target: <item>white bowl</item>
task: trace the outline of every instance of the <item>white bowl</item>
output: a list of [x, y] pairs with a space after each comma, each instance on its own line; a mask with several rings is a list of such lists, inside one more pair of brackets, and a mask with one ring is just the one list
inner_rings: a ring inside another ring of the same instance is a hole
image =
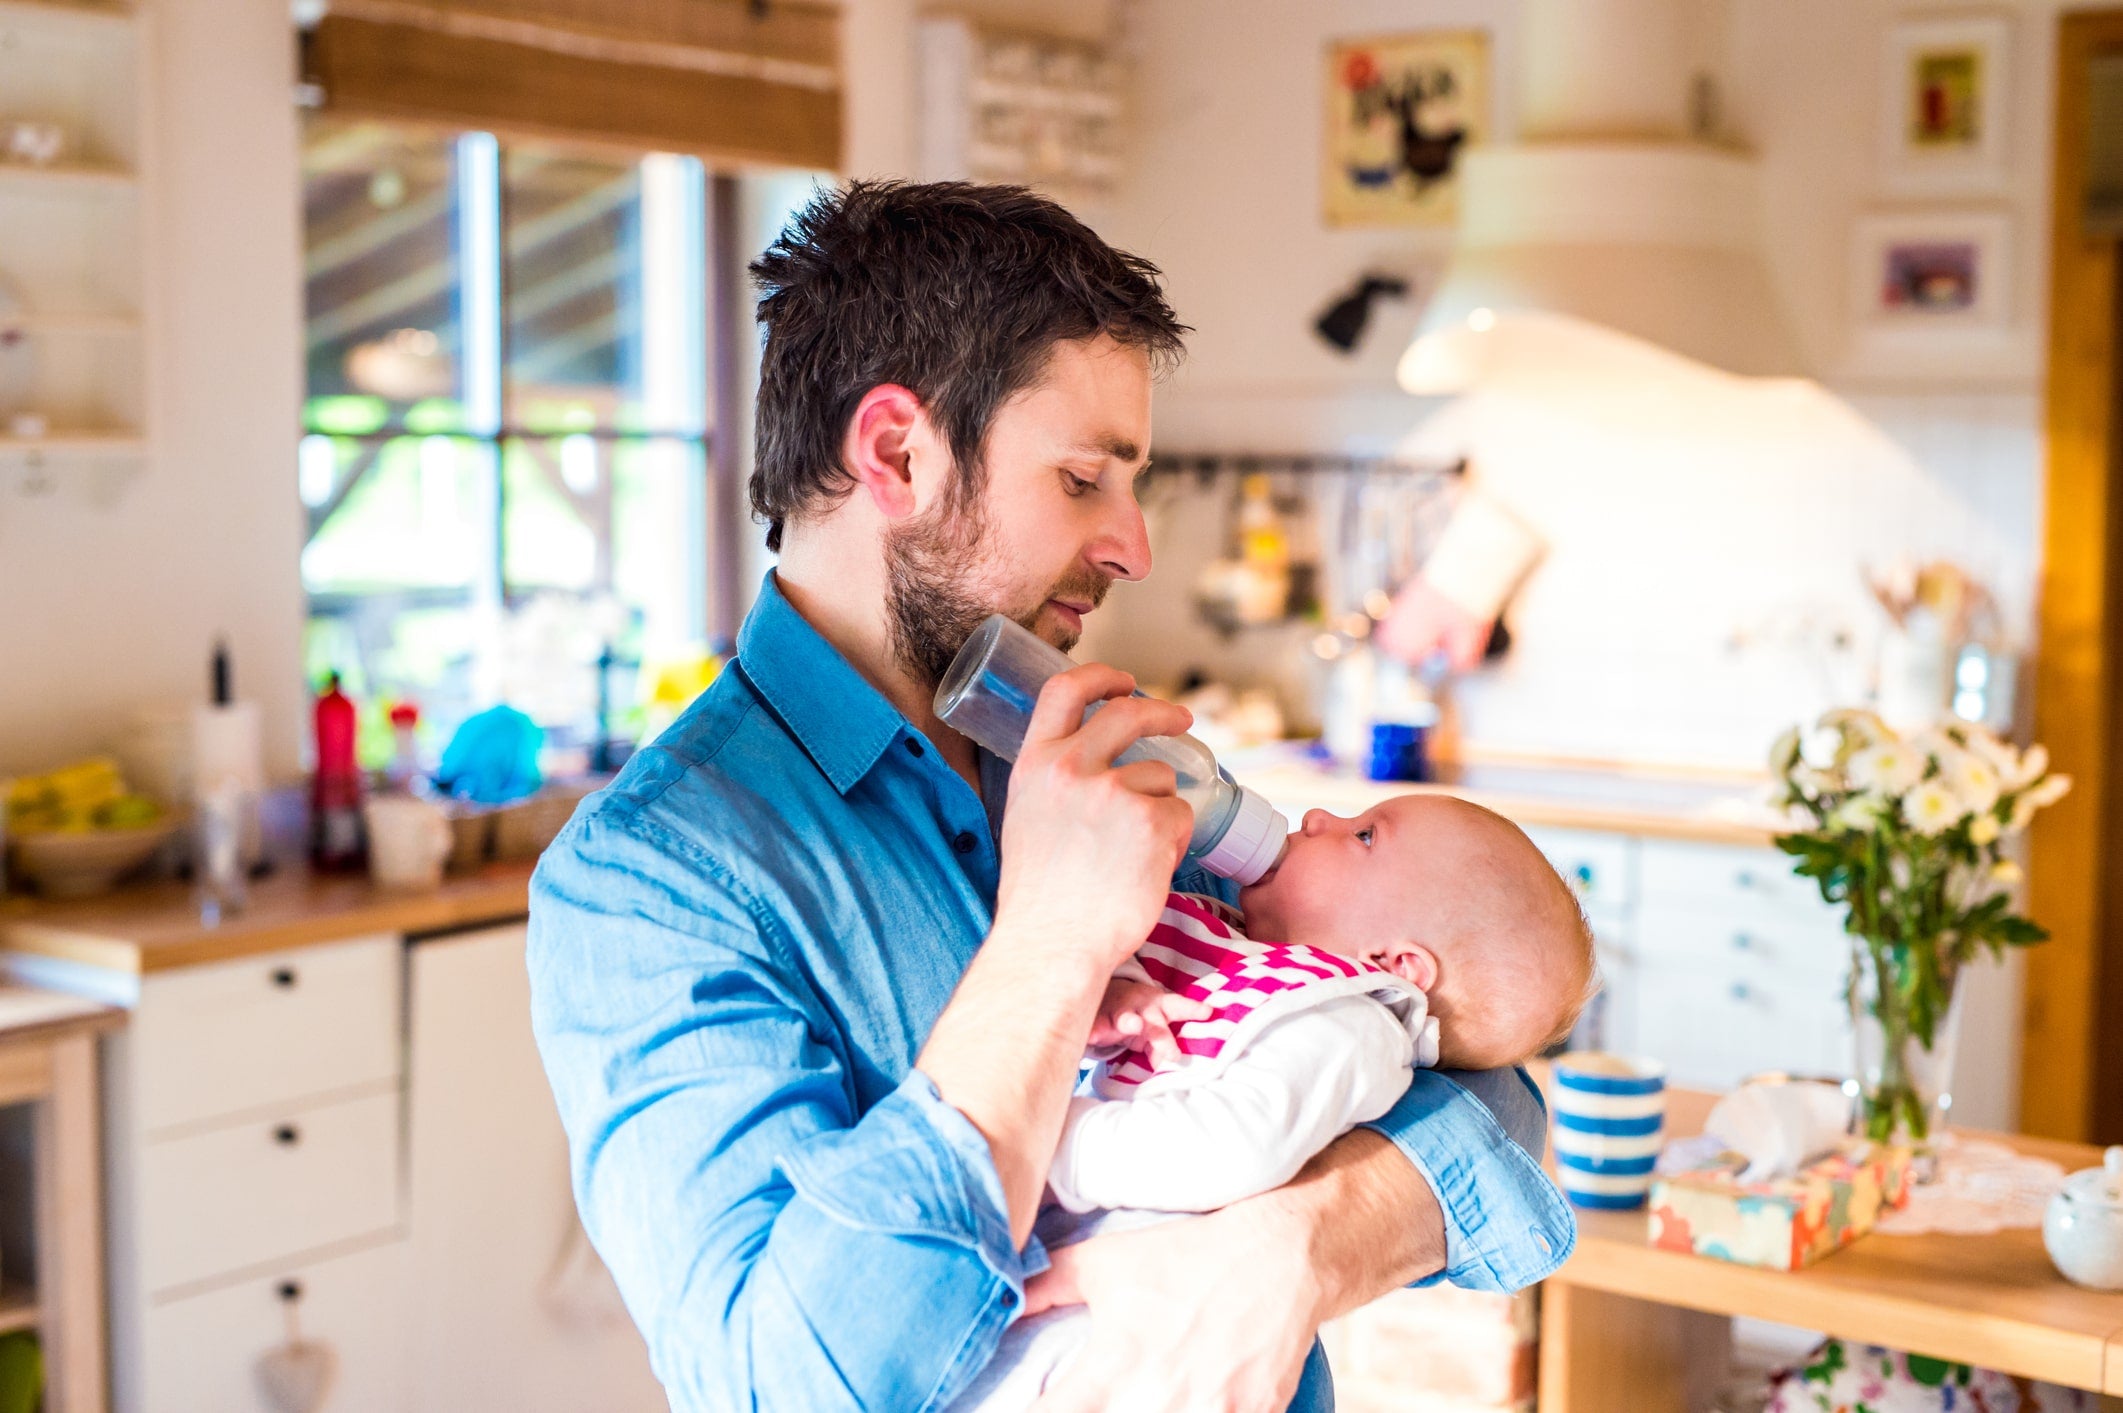
[[147, 863], [175, 831], [178, 822], [168, 819], [134, 827], [72, 832], [49, 831], [14, 835], [8, 840], [11, 856], [10, 875], [31, 882], [45, 897], [62, 898], [90, 896], [110, 891], [123, 877]]

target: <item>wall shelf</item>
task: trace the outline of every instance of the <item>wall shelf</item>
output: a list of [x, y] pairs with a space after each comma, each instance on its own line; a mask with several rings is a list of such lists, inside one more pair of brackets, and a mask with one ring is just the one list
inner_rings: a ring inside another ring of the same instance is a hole
[[56, 163], [42, 166], [16, 162], [0, 162], [0, 183], [47, 184], [56, 187], [74, 187], [101, 190], [130, 191], [137, 187], [138, 179], [134, 172], [112, 165], [85, 163]]
[[30, 313], [0, 314], [0, 337], [13, 333], [30, 336], [76, 336], [129, 337], [139, 335], [142, 329], [140, 318], [131, 314], [82, 312], [78, 313]]
[[128, 432], [63, 431], [39, 437], [29, 438], [0, 435], [0, 458], [35, 454], [62, 457], [144, 453], [147, 449], [147, 438]]
[[135, 12], [125, 5], [70, 3], [65, 0], [0, 0], [0, 27], [18, 23], [35, 26], [99, 28], [129, 27], [135, 19]]

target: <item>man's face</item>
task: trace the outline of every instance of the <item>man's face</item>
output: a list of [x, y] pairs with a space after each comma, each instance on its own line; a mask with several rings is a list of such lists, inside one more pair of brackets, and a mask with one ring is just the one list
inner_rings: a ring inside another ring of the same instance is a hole
[[990, 424], [986, 444], [986, 484], [971, 506], [945, 495], [929, 510], [892, 530], [885, 543], [894, 651], [905, 670], [934, 685], [957, 650], [986, 616], [1001, 612], [1065, 651], [1075, 645], [1085, 616], [1099, 605], [1114, 579], [1140, 579], [1151, 567], [1147, 533], [1135, 493], [1135, 479], [1146, 463], [1149, 443], [1151, 378], [1147, 354], [1101, 337], [1057, 344], [1040, 379], [1004, 404]]

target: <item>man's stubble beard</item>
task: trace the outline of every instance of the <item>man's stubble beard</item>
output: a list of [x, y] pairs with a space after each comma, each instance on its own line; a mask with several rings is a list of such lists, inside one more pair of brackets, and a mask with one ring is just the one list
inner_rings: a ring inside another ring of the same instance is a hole
[[[884, 543], [889, 641], [895, 662], [914, 679], [931, 689], [940, 683], [956, 653], [985, 619], [1000, 611], [1035, 634], [1040, 611], [1050, 597], [1088, 603], [1094, 608], [1102, 602], [1113, 581], [1079, 565], [1026, 607], [994, 603], [979, 590], [990, 557], [984, 508], [977, 496], [963, 508], [948, 498], [920, 517], [888, 531]], [[1065, 652], [1073, 648], [1079, 635], [1070, 633], [1057, 645]]]

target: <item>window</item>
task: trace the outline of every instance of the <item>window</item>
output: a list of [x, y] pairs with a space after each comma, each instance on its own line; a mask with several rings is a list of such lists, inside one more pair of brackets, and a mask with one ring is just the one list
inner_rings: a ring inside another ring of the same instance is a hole
[[421, 707], [431, 753], [467, 714], [502, 700], [531, 713], [556, 747], [593, 745], [600, 720], [628, 736], [638, 667], [698, 656], [708, 640], [711, 463], [707, 176], [697, 159], [668, 155], [615, 156], [369, 123], [314, 120], [305, 138], [308, 394], [296, 476], [309, 527], [301, 568], [309, 606], [305, 659], [313, 678], [337, 670], [363, 709], [364, 758], [388, 755], [387, 705], [408, 699]]

